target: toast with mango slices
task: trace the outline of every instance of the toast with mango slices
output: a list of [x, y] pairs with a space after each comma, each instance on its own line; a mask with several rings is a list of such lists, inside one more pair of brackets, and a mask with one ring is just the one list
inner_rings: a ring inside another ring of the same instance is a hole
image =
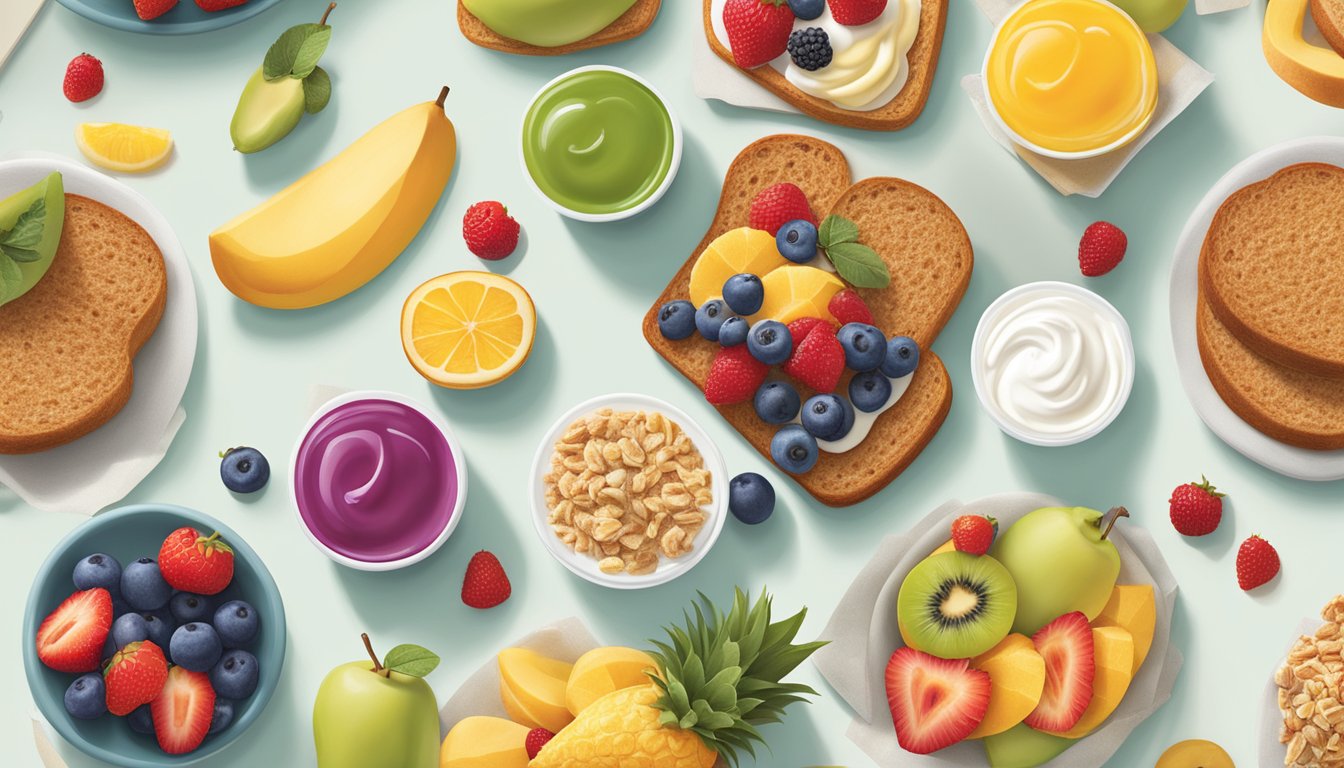
[[[848, 162], [840, 149], [817, 138], [776, 134], [745, 147], [727, 171], [717, 212], [703, 240], [651, 307], [643, 322], [643, 335], [658, 354], [703, 391], [711, 364], [720, 346], [695, 335], [679, 342], [663, 338], [658, 326], [658, 311], [665, 302], [688, 297], [691, 271], [701, 252], [721, 234], [748, 224], [751, 203], [760, 190], [780, 182], [791, 182], [803, 190], [819, 219], [834, 212], [858, 224], [862, 241], [876, 251], [895, 277], [885, 289], [857, 289], [871, 311], [877, 327], [888, 336], [908, 335], [921, 346], [920, 362], [902, 398], [878, 417], [866, 439], [851, 451], [833, 454], [822, 452], [811, 472], [793, 476], [806, 491], [828, 506], [849, 506], [874, 495], [904, 470], [933, 438], [949, 412], [953, 392], [947, 370], [930, 347], [955, 310], [968, 286], [973, 266], [972, 244], [960, 220], [939, 198], [916, 184], [892, 178], [870, 178], [853, 185]], [[722, 416], [768, 459], [771, 439], [778, 428], [759, 419], [750, 401], [719, 407]], [[852, 373], [846, 372], [836, 391], [845, 391]], [[814, 393], [795, 382], [804, 401]]]
[[651, 25], [659, 13], [662, 0], [638, 0], [624, 13], [603, 29], [585, 39], [566, 45], [551, 47], [533, 45], [498, 34], [469, 11], [463, 3], [459, 0], [457, 11], [458, 25], [464, 37], [477, 46], [512, 54], [535, 56], [556, 56], [590, 49], [631, 39], [644, 33]]

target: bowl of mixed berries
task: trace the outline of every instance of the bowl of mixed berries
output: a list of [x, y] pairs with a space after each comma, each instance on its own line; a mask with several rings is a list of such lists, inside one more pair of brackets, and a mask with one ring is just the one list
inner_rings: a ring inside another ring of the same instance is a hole
[[65, 538], [48, 557], [33, 582], [24, 617], [24, 667], [37, 708], [60, 735], [85, 754], [116, 765], [143, 768], [190, 763], [216, 753], [238, 737], [260, 716], [278, 682], [286, 648], [285, 614], [277, 586], [256, 553], [234, 531], [205, 514], [170, 505], [136, 505], [97, 515]]

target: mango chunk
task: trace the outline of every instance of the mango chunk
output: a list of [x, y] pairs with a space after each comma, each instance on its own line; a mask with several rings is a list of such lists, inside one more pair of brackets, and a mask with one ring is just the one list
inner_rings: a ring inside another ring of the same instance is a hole
[[1078, 739], [1087, 735], [1098, 727], [1111, 715], [1121, 702], [1133, 678], [1134, 642], [1129, 632], [1117, 627], [1093, 628], [1094, 655], [1095, 659], [1093, 697], [1077, 724], [1070, 730], [1059, 735], [1067, 739]]
[[648, 671], [656, 671], [656, 664], [653, 658], [643, 651], [621, 647], [603, 647], [587, 652], [576, 661], [570, 674], [565, 693], [565, 700], [568, 710], [575, 716], [598, 699], [612, 692], [649, 683]]
[[572, 721], [573, 717], [565, 703], [565, 690], [573, 666], [568, 663], [548, 658], [527, 649], [511, 648], [500, 651], [498, 658], [502, 702], [506, 711], [514, 721], [532, 728], [544, 728], [556, 734]]
[[1093, 622], [1094, 627], [1112, 626], [1128, 630], [1134, 642], [1134, 654], [1133, 675], [1137, 675], [1151, 648], [1155, 632], [1156, 618], [1155, 594], [1151, 585], [1117, 585], [1101, 614]]
[[441, 748], [439, 764], [441, 768], [526, 768], [529, 762], [526, 750], [526, 741], [529, 731], [527, 727], [511, 721], [492, 717], [468, 717], [459, 722], [446, 736]]
[[990, 702], [984, 719], [967, 738], [977, 739], [1001, 733], [1021, 723], [1039, 704], [1046, 680], [1045, 661], [1037, 651], [1031, 639], [1016, 633], [1008, 635], [990, 651], [971, 660], [971, 667], [989, 673], [991, 682]]

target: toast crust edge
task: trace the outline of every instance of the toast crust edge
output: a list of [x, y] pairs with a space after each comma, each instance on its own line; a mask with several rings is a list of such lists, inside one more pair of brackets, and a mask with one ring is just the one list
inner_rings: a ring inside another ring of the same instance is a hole
[[464, 37], [470, 42], [480, 47], [512, 54], [532, 56], [558, 56], [625, 41], [640, 36], [652, 25], [660, 10], [662, 0], [639, 0], [624, 13], [605, 28], [587, 38], [564, 46], [548, 47], [530, 45], [495, 33], [469, 11], [459, 0], [457, 10], [458, 26]]

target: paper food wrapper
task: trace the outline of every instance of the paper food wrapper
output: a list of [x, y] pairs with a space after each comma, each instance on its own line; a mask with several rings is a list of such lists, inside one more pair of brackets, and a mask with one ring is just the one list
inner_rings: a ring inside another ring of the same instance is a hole
[[1202, 15], [1214, 14], [1246, 7], [1250, 4], [1251, 0], [1195, 0], [1195, 5], [1197, 14]]
[[66, 192], [87, 196], [116, 209], [142, 225], [163, 252], [167, 275], [168, 293], [164, 314], [155, 332], [134, 359], [134, 388], [128, 402], [114, 418], [88, 435], [68, 444], [35, 454], [0, 457], [0, 483], [37, 510], [91, 515], [123, 498], [159, 464], [187, 415], [180, 405], [192, 368], [197, 346], [197, 311], [195, 290], [186, 255], [167, 221], [145, 198], [119, 182], [60, 156], [41, 153], [24, 153], [0, 161], [0, 189], [16, 189], [31, 185], [54, 170], [62, 172]]
[[[1004, 494], [965, 504], [953, 500], [935, 510], [906, 533], [887, 537], [844, 595], [821, 637], [831, 642], [814, 655], [817, 668], [839, 696], [856, 712], [846, 735], [882, 768], [907, 768], [911, 766], [985, 766], [985, 754], [980, 744], [965, 742], [926, 756], [910, 754], [899, 747], [887, 705], [883, 680], [886, 663], [901, 642], [894, 614], [897, 590], [911, 569], [946, 540], [952, 519], [963, 514], [992, 515], [998, 519], [1002, 531], [1036, 508], [1063, 505], [1058, 499], [1038, 494]], [[1132, 731], [1169, 700], [1183, 657], [1170, 642], [1171, 623], [1178, 587], [1150, 535], [1143, 529], [1120, 522], [1110, 536], [1121, 556], [1120, 584], [1153, 584], [1157, 601], [1157, 624], [1151, 652], [1115, 713], [1100, 728], [1045, 765], [1050, 768], [1102, 765], [1116, 752]]]
[[[1148, 38], [1156, 59], [1159, 84], [1158, 103], [1151, 123], [1143, 133], [1125, 147], [1094, 158], [1067, 160], [1044, 157], [1017, 146], [995, 122], [990, 113], [980, 73], [962, 78], [962, 84], [986, 130], [1000, 145], [1020, 158], [1061, 194], [1097, 198], [1104, 192], [1139, 151], [1191, 104], [1197, 96], [1213, 82], [1213, 76], [1160, 35], [1150, 34]], [[975, 0], [982, 11], [995, 25], [1019, 3], [1014, 0]]]
[[[739, 69], [719, 58], [711, 48], [701, 25], [697, 23], [693, 37], [694, 54], [692, 64], [693, 84], [696, 95], [703, 99], [720, 101], [740, 107], [783, 113], [802, 114], [797, 108], [763, 88]], [[716, 24], [720, 24], [722, 2], [716, 2], [711, 12]]]
[[[1263, 694], [1260, 723], [1258, 765], [1264, 768], [1284, 765], [1287, 752], [1286, 746], [1279, 741], [1280, 732], [1283, 725], [1283, 715], [1278, 706], [1278, 689], [1271, 673]], [[1305, 619], [1299, 624], [1293, 643], [1302, 635], [1313, 635], [1324, 623], [1319, 619]], [[1286, 659], [1291, 649], [1291, 644], [1285, 648], [1282, 659]]]

